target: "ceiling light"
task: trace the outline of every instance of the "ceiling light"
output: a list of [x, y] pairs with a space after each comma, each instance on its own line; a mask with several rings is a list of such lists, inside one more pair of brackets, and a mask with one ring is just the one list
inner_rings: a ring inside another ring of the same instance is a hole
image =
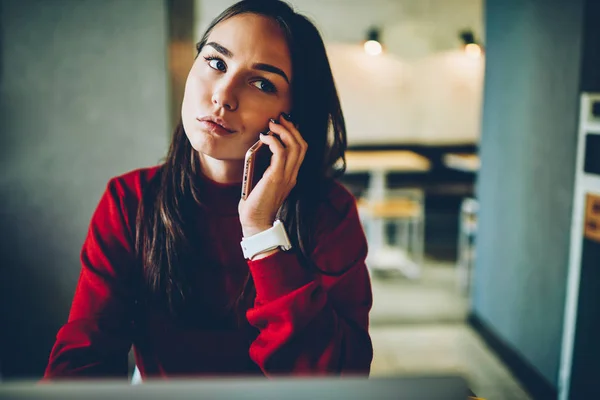
[[379, 28], [371, 27], [367, 33], [367, 39], [364, 43], [364, 49], [367, 54], [374, 56], [381, 54], [383, 50], [383, 46], [380, 42], [380, 32]]

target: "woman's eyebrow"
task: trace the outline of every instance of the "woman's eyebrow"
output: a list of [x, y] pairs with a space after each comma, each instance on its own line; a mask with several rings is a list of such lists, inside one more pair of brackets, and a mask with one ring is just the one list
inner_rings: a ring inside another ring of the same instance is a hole
[[[289, 85], [289, 79], [282, 69], [269, 64], [261, 63], [257, 63], [252, 66], [254, 70], [255, 69], [273, 73], [277, 74], [283, 77]], [[214, 48], [216, 51], [229, 58], [233, 58], [233, 53], [229, 50], [221, 45], [215, 42], [210, 42], [205, 45], [210, 46]]]
[[210, 42], [205, 45], [213, 47], [216, 51], [229, 58], [231, 58], [233, 57], [233, 53], [224, 47], [219, 44], [215, 42]]
[[255, 69], [260, 70], [277, 74], [283, 77], [285, 81], [289, 84], [289, 80], [287, 76], [281, 69], [269, 64], [259, 63], [257, 63], [253, 65], [254, 70]]

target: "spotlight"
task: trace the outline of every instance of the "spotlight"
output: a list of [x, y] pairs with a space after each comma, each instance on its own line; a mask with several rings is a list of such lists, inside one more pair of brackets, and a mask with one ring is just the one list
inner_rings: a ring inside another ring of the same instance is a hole
[[464, 50], [466, 55], [471, 58], [477, 58], [481, 57], [482, 51], [481, 47], [477, 44], [473, 43], [466, 44]]
[[463, 49], [466, 55], [471, 58], [479, 58], [483, 53], [483, 49], [481, 45], [476, 42], [474, 34], [471, 30], [464, 30], [459, 33], [459, 36], [463, 43]]
[[367, 33], [367, 39], [364, 43], [364, 49], [367, 54], [374, 56], [381, 54], [383, 50], [383, 47], [380, 42], [380, 32], [379, 28], [371, 27]]

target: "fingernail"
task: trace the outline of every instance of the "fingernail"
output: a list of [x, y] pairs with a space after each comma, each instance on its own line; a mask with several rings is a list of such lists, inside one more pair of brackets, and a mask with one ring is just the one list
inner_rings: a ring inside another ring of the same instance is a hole
[[264, 132], [260, 132], [260, 136], [261, 135], [265, 136], [270, 134], [270, 130], [265, 130]]
[[281, 114], [287, 121], [292, 122], [293, 120], [292, 116], [291, 114], [283, 113]]
[[270, 121], [275, 124], [279, 124], [278, 123], [275, 119], [271, 118]]

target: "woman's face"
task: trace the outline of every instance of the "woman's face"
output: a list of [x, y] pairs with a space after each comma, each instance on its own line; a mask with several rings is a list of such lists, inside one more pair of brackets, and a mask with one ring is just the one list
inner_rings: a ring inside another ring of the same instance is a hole
[[[186, 134], [193, 148], [204, 155], [221, 160], [242, 160], [248, 148], [258, 140], [259, 133], [267, 128], [270, 117], [277, 119], [282, 112], [290, 112], [292, 68], [288, 45], [277, 23], [268, 18], [254, 14], [240, 14], [219, 23], [210, 34], [206, 44], [195, 61], [187, 78], [182, 106], [182, 120]], [[211, 122], [201, 120], [210, 118], [227, 129], [220, 128]]]

